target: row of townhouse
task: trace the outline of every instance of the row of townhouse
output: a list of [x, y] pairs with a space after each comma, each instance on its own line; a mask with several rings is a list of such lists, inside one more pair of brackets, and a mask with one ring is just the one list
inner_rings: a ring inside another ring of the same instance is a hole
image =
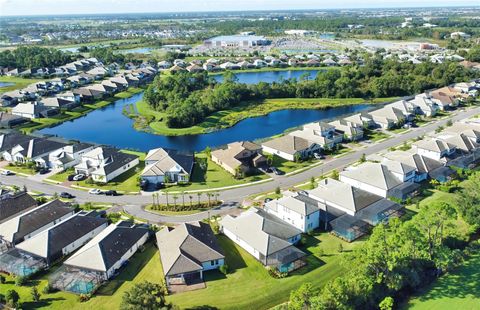
[[92, 58], [82, 59], [68, 63], [64, 65], [52, 68], [32, 68], [23, 70], [18, 68], [10, 68], [6, 67], [0, 68], [0, 75], [11, 76], [17, 76], [26, 78], [35, 77], [50, 77], [52, 76], [61, 77], [73, 75], [81, 71], [86, 71], [90, 69], [95, 66], [102, 65], [102, 64], [97, 58], [91, 57]]
[[[50, 117], [59, 113], [63, 110], [71, 110], [79, 106], [84, 102], [90, 102], [111, 96], [132, 86], [137, 86], [148, 82], [152, 80], [156, 73], [155, 68], [143, 68], [110, 77], [111, 73], [102, 71], [101, 77], [106, 78], [96, 83], [93, 83], [96, 79], [95, 75], [87, 73], [65, 79], [61, 79], [57, 85], [62, 89], [71, 89], [68, 91], [58, 93], [50, 97], [42, 97], [44, 93], [29, 91], [19, 90], [2, 95], [3, 104], [13, 106], [11, 114], [20, 118], [27, 119], [45, 118]], [[33, 101], [22, 102], [25, 100], [33, 100]], [[24, 96], [29, 93], [28, 97]]]
[[364, 134], [364, 128], [373, 128], [390, 129], [401, 126], [407, 123], [414, 121], [417, 115], [429, 117], [435, 116], [441, 110], [448, 110], [456, 107], [470, 97], [474, 98], [478, 96], [478, 92], [480, 88], [480, 80], [458, 83], [445, 87], [433, 90], [420, 94], [409, 100], [401, 100], [388, 104], [381, 108], [368, 112], [362, 112], [337, 120], [328, 123], [324, 122], [317, 122], [304, 125], [302, 129], [291, 132], [283, 136], [262, 143], [262, 150], [267, 153], [274, 154], [292, 162], [297, 158], [307, 158], [322, 151], [331, 149], [336, 145], [345, 141], [354, 141], [362, 139]]
[[338, 180], [328, 178], [320, 181], [317, 187], [311, 190], [296, 192], [284, 191], [283, 197], [265, 202], [263, 209], [253, 208], [237, 216], [226, 215], [220, 222], [222, 232], [229, 238], [265, 265], [275, 267], [282, 271], [290, 271], [303, 265], [302, 259], [304, 254], [294, 246], [300, 239], [300, 235], [320, 227], [326, 230], [331, 230], [334, 234], [347, 241], [352, 241], [369, 232], [372, 227], [393, 217], [397, 217], [403, 215], [403, 206], [396, 201], [407, 199], [417, 193], [421, 182], [433, 178], [441, 182], [448, 181], [455, 172], [450, 166], [469, 167], [478, 163], [480, 158], [480, 122], [475, 119], [456, 123], [430, 138], [416, 142], [410, 151], [397, 151], [371, 156], [367, 162], [353, 165], [340, 172]]
[[121, 152], [115, 148], [99, 146], [95, 146], [87, 143], [78, 143], [72, 144], [53, 139], [24, 135], [14, 132], [0, 134], [0, 153], [3, 159], [11, 163], [24, 164], [28, 162], [34, 162], [37, 167], [49, 168], [56, 172], [60, 172], [70, 168], [74, 168], [76, 173], [81, 173], [91, 177], [95, 182], [106, 183], [137, 166], [139, 162], [138, 156]]
[[118, 270], [127, 263], [129, 259], [151, 236], [147, 225], [136, 225], [130, 222], [121, 222], [109, 225], [107, 220], [102, 213], [81, 211], [76, 213], [72, 206], [59, 200], [53, 200], [42, 205], [21, 211], [16, 215], [0, 223], [0, 248], [4, 250], [0, 256], [0, 271], [18, 276], [30, 276], [44, 269], [48, 269], [63, 259], [62, 265], [50, 276], [50, 284], [55, 288], [80, 294], [92, 294], [96, 288], [115, 275]]

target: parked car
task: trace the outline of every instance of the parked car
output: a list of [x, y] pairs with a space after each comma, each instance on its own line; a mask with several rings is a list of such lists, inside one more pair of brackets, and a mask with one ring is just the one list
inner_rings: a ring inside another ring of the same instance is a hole
[[61, 192], [59, 196], [60, 196], [60, 198], [68, 199], [72, 199], [76, 197], [75, 196], [67, 192]]
[[299, 193], [298, 194], [304, 195], [305, 196], [309, 196], [308, 192], [304, 191], [305, 190], [301, 190], [297, 192]]
[[2, 175], [9, 176], [14, 175], [15, 173], [9, 170], [2, 170], [1, 173]]
[[316, 152], [314, 153], [313, 154], [314, 158], [318, 159], [321, 160], [319, 159], [324, 159], [325, 157], [321, 154]]
[[140, 188], [143, 190], [147, 189], [149, 184], [148, 180], [142, 179], [140, 181]]
[[73, 181], [81, 181], [85, 179], [86, 177], [86, 175], [82, 174], [78, 174], [73, 177]]
[[265, 170], [266, 173], [272, 173], [273, 171], [271, 167], [267, 167]]
[[91, 189], [90, 191], [89, 189], [89, 194], [98, 195], [103, 194], [103, 191], [102, 191], [98, 189]]
[[46, 174], [50, 172], [50, 169], [46, 168], [42, 168], [39, 170], [39, 174]]
[[272, 198], [265, 198], [264, 201], [264, 203], [267, 203], [273, 200]]
[[74, 179], [76, 175], [77, 174], [70, 174], [72, 175], [68, 175], [67, 180], [70, 181], [74, 181]]
[[108, 196], [118, 196], [118, 193], [114, 190], [107, 190], [109, 191], [105, 191], [104, 194]]

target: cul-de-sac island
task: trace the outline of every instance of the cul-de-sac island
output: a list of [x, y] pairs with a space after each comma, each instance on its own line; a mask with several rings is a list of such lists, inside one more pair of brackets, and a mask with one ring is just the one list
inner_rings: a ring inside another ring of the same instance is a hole
[[271, 309], [278, 310], [417, 309], [480, 309], [480, 18], [480, 7], [477, 1], [423, 1], [369, 0], [362, 4], [349, 0], [338, 3], [308, 0], [298, 4], [279, 1], [154, 2], [145, 0], [85, 1], [16, 0], [0, 2], [0, 309]]

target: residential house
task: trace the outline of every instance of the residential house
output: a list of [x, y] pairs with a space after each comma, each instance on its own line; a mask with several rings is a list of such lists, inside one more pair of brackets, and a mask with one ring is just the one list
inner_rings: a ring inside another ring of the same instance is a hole
[[0, 223], [2, 223], [22, 212], [32, 209], [38, 205], [35, 199], [32, 198], [26, 191], [21, 191], [16, 193], [9, 192], [0, 196]]
[[29, 121], [30, 120], [26, 118], [21, 116], [10, 114], [12, 113], [4, 112], [0, 112], [0, 128], [12, 128], [21, 124], [25, 123]]
[[338, 134], [342, 135], [345, 140], [356, 141], [363, 139], [364, 132], [363, 127], [363, 125], [360, 125], [354, 122], [349, 121], [344, 119], [339, 119], [328, 123], [335, 128], [335, 132]]
[[372, 118], [371, 115], [366, 112], [363, 112], [355, 114], [344, 118], [345, 121], [349, 122], [358, 126], [358, 127], [369, 128], [374, 127], [375, 123]]
[[322, 150], [322, 146], [314, 142], [308, 140], [304, 138], [288, 134], [262, 143], [262, 148], [263, 152], [276, 155], [290, 161], [294, 161], [298, 158], [307, 158], [313, 155], [313, 153], [319, 152]]
[[189, 72], [194, 73], [200, 72], [204, 71], [203, 67], [199, 65], [194, 64], [190, 64], [192, 65], [187, 66], [186, 70]]
[[378, 163], [367, 162], [354, 167], [350, 167], [350, 170], [345, 170], [340, 173], [340, 181], [348, 184], [352, 186], [385, 198], [390, 197], [395, 197], [403, 200], [416, 190], [419, 186], [412, 186], [413, 182], [404, 182], [404, 180], [412, 180], [415, 174], [415, 171], [410, 169], [404, 171], [398, 170], [390, 171], [388, 166]]
[[80, 103], [80, 96], [75, 94], [71, 91], [67, 91], [69, 92], [65, 92], [57, 94], [56, 97], [62, 99], [75, 102], [78, 103]]
[[191, 152], [181, 151], [170, 149], [158, 148], [149, 151], [145, 159], [145, 167], [141, 175], [142, 179], [147, 181], [152, 184], [175, 183], [188, 183], [193, 170], [194, 162], [194, 154]]
[[20, 103], [12, 109], [11, 114], [30, 119], [35, 119], [44, 117], [45, 118], [50, 117], [59, 113], [59, 109], [51, 106], [47, 106], [40, 102], [29, 102], [25, 103]]
[[74, 209], [70, 205], [59, 200], [54, 200], [29, 210], [7, 220], [0, 224], [0, 243], [3, 243], [10, 247], [15, 245], [36, 235], [42, 231], [60, 222], [74, 214]]
[[3, 157], [3, 152], [8, 151], [9, 151], [14, 147], [20, 144], [24, 144], [24, 143], [29, 141], [34, 137], [11, 131], [13, 132], [4, 133], [0, 133], [0, 153], [2, 153], [2, 156], [5, 160], [5, 157]]
[[406, 121], [413, 121], [415, 117], [415, 115], [420, 114], [420, 109], [410, 101], [403, 100], [399, 100], [389, 104], [384, 107], [391, 107], [399, 110], [404, 116]]
[[92, 150], [82, 155], [80, 163], [74, 167], [77, 174], [80, 173], [91, 176], [94, 182], [106, 183], [137, 166], [139, 162], [138, 156], [121, 152], [111, 147], [97, 147]]
[[425, 93], [417, 95], [411, 100], [408, 101], [414, 106], [418, 107], [420, 114], [421, 114], [428, 117], [432, 117], [436, 115], [440, 109], [440, 107], [437, 102], [434, 101], [430, 96]]
[[34, 162], [37, 166], [42, 167], [49, 167], [48, 158], [51, 153], [60, 149], [61, 149], [68, 144], [61, 142], [43, 138], [31, 138], [30, 140], [17, 144], [10, 149], [4, 151], [2, 155], [5, 160], [11, 162], [21, 163]]
[[86, 72], [88, 74], [94, 76], [94, 80], [98, 80], [102, 79], [107, 76], [111, 76], [113, 73], [111, 69], [107, 67], [99, 66], [100, 67], [96, 67]]
[[85, 244], [108, 226], [107, 219], [100, 217], [95, 211], [89, 212], [83, 211], [65, 219], [22, 242], [16, 245], [16, 249], [26, 254], [32, 255], [37, 258], [41, 258], [45, 263], [47, 267], [52, 265], [56, 261], [70, 254]]
[[236, 217], [227, 214], [220, 222], [221, 231], [226, 236], [249, 253], [264, 265], [274, 267], [283, 272], [288, 272], [296, 269], [304, 265], [302, 258], [306, 255], [294, 246], [301, 238], [301, 231], [274, 216], [256, 208], [251, 208]]
[[136, 225], [131, 222], [122, 221], [110, 225], [98, 234], [63, 263], [63, 265], [70, 268], [95, 274], [101, 281], [105, 281], [111, 278], [136, 252], [139, 248], [143, 246], [148, 239], [149, 235], [148, 227], [144, 225]]
[[226, 148], [218, 149], [211, 152], [211, 157], [212, 161], [219, 165], [234, 176], [247, 174], [255, 168], [258, 168], [266, 165], [266, 158], [261, 153], [262, 147], [254, 143], [247, 141], [243, 141], [241, 142], [236, 142], [228, 144]]
[[66, 110], [71, 110], [81, 105], [79, 104], [81, 103], [74, 101], [68, 100], [56, 97], [46, 97], [41, 100], [41, 102], [45, 107], [49, 107], [57, 109]]
[[391, 129], [397, 126], [401, 126], [406, 120], [406, 118], [402, 112], [402, 111], [394, 107], [385, 106], [385, 107], [369, 112], [371, 116], [374, 123], [379, 127], [383, 129]]
[[167, 287], [174, 285], [193, 284], [203, 281], [203, 273], [210, 270], [217, 269], [224, 264], [225, 257], [209, 224], [196, 221], [198, 222], [185, 223], [181, 224], [174, 228], [166, 227], [157, 232], [156, 237], [161, 261]]
[[82, 156], [93, 149], [94, 145], [86, 143], [75, 143], [77, 144], [67, 145], [60, 149], [54, 151], [49, 154], [48, 159], [45, 164], [53, 170], [58, 172], [63, 171], [76, 165], [80, 163]]
[[455, 146], [447, 142], [437, 139], [431, 138], [427, 138], [413, 143], [412, 147], [415, 152], [420, 155], [433, 159], [437, 160], [441, 160], [445, 158], [454, 154], [456, 150]]
[[20, 102], [28, 100], [30, 98], [29, 94], [23, 91], [19, 90], [12, 90], [14, 91], [5, 92], [2, 94], [0, 98], [1, 106], [7, 107], [10, 106], [15, 105]]
[[328, 58], [322, 61], [323, 65], [328, 66], [336, 66], [338, 65], [337, 62], [330, 58]]
[[170, 61], [164, 60], [166, 61], [161, 61], [157, 63], [157, 67], [160, 69], [161, 69], [165, 70], [170, 68], [171, 66], [172, 68], [172, 63]]
[[451, 108], [457, 107], [460, 101], [459, 98], [459, 92], [455, 91], [451, 91], [454, 90], [448, 87], [444, 87], [429, 92], [428, 95], [433, 99], [435, 99], [435, 101], [439, 106], [441, 110], [447, 110]]
[[304, 233], [311, 231], [319, 227], [319, 221], [320, 211], [317, 203], [310, 200], [305, 196], [301, 194], [295, 194], [291, 196], [287, 196], [267, 202], [263, 207], [266, 212], [275, 216], [286, 223], [295, 227]]

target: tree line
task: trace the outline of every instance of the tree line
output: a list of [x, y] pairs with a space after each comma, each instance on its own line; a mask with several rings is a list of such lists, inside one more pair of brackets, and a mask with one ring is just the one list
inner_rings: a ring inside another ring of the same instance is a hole
[[144, 98], [154, 110], [166, 112], [166, 125], [173, 128], [184, 128], [198, 124], [214, 112], [234, 107], [245, 101], [259, 101], [270, 98], [376, 98], [411, 95], [430, 89], [447, 85], [456, 82], [465, 81], [474, 77], [474, 72], [452, 62], [437, 64], [426, 62], [416, 65], [407, 62], [403, 63], [393, 59], [383, 60], [380, 54], [366, 58], [364, 65], [358, 65], [320, 71], [314, 80], [302, 78], [298, 80], [292, 79], [271, 83], [246, 84], [238, 83], [233, 72], [226, 72], [221, 83], [217, 82], [205, 72], [199, 73], [178, 72], [167, 75], [159, 75], [145, 92]]
[[[388, 224], [381, 224], [374, 228], [370, 238], [363, 244], [344, 256], [341, 264], [347, 269], [346, 273], [330, 282], [320, 291], [316, 291], [311, 284], [307, 283], [291, 293], [289, 309], [392, 309], [394, 300], [403, 299], [432, 281], [440, 275], [459, 265], [471, 253], [480, 249], [479, 241], [468, 242], [472, 236], [478, 232], [480, 220], [480, 173], [474, 172], [458, 191], [452, 202], [438, 201], [423, 205], [417, 214], [407, 221], [392, 218]], [[465, 231], [459, 222], [465, 222], [468, 229]]]
[[69, 53], [65, 53], [57, 49], [52, 48], [32, 47], [26, 47], [22, 46], [12, 50], [6, 50], [0, 53], [0, 66], [3, 67], [30, 68], [48, 67], [49, 68], [63, 65], [69, 62], [76, 60], [78, 56]]

